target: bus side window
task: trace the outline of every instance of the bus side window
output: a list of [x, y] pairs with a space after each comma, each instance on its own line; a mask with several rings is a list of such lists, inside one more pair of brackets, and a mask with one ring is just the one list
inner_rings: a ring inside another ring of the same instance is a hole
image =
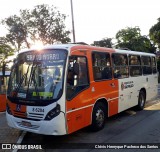
[[148, 56], [143, 56], [141, 57], [142, 63], [142, 67], [143, 73], [144, 75], [151, 74], [152, 74], [151, 60], [152, 59]]
[[112, 56], [113, 61], [114, 73], [114, 78], [118, 79], [125, 78], [129, 76], [128, 65], [128, 60], [127, 55], [122, 54], [118, 54], [114, 53]]
[[129, 58], [129, 62], [130, 68], [129, 66], [130, 72], [130, 76], [132, 77], [137, 76], [141, 76], [142, 74], [141, 62], [140, 57], [139, 55], [130, 55]]
[[93, 52], [92, 57], [93, 72], [94, 78], [95, 81], [100, 80], [104, 80], [113, 78], [112, 77], [112, 70], [111, 66], [110, 57], [109, 53], [97, 52]]
[[88, 69], [87, 61], [86, 57], [82, 57], [75, 56], [71, 57], [70, 56], [69, 63], [67, 79], [67, 99], [70, 100], [80, 92], [85, 89], [89, 86]]

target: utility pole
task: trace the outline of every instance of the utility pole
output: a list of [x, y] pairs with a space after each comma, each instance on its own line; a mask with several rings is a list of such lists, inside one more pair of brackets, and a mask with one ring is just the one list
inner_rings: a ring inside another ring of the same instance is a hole
[[73, 6], [72, 0], [70, 0], [71, 7], [71, 11], [72, 21], [72, 25], [73, 39], [73, 43], [75, 43], [76, 42], [75, 37], [75, 30], [74, 23], [74, 19]]

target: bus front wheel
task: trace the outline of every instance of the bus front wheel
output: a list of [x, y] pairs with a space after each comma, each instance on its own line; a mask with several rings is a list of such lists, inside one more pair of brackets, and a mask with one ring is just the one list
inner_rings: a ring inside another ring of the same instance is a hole
[[97, 103], [94, 108], [92, 114], [92, 123], [90, 127], [91, 130], [94, 131], [98, 131], [104, 128], [105, 124], [106, 116], [106, 109], [103, 103], [99, 102], [101, 103]]

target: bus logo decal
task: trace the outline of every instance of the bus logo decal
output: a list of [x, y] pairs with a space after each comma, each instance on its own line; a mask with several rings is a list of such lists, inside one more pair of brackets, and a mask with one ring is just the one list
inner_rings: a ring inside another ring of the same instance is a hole
[[133, 81], [130, 81], [126, 82], [122, 82], [121, 85], [121, 90], [124, 91], [122, 90], [130, 88], [134, 87], [134, 82]]

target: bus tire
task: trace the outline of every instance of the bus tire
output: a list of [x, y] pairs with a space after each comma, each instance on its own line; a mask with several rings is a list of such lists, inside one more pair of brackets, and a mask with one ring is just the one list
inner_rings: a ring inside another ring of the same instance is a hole
[[137, 110], [143, 110], [145, 105], [146, 97], [145, 93], [143, 93], [145, 92], [141, 90], [139, 93], [138, 101]]
[[106, 109], [103, 103], [99, 102], [100, 103], [97, 103], [93, 109], [92, 116], [92, 124], [90, 125], [90, 129], [93, 131], [98, 131], [104, 128], [105, 124], [106, 116]]

